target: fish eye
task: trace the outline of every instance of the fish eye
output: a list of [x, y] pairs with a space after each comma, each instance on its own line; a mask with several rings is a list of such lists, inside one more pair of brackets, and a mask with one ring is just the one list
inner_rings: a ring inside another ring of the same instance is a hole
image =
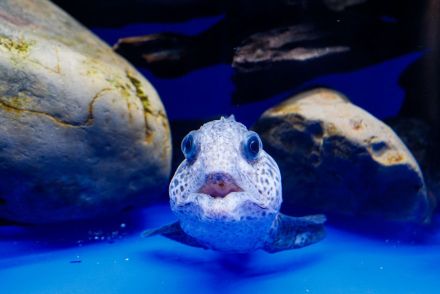
[[259, 154], [259, 153], [262, 148], [262, 143], [260, 138], [257, 133], [251, 131], [243, 143], [243, 153], [246, 159], [250, 161], [252, 161], [256, 159]]
[[182, 152], [187, 160], [192, 161], [190, 160], [194, 160], [197, 154], [197, 147], [195, 143], [195, 136], [194, 131], [192, 131], [184, 137], [181, 144], [181, 148]]

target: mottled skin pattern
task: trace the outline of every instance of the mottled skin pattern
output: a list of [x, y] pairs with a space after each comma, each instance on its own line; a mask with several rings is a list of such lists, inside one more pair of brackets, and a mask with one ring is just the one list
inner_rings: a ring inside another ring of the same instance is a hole
[[198, 130], [190, 132], [182, 142], [182, 150], [186, 158], [180, 165], [170, 183], [169, 190], [171, 208], [177, 217], [179, 222], [143, 232], [145, 237], [153, 236], [159, 234], [188, 245], [221, 251], [243, 253], [261, 249], [271, 253], [289, 249], [300, 248], [322, 240], [325, 235], [323, 224], [325, 220], [324, 216], [291, 217], [279, 213], [282, 200], [281, 178], [279, 169], [276, 163], [264, 150], [259, 136], [254, 132], [249, 130], [232, 116], [206, 123]]
[[[258, 156], [252, 161], [247, 160], [243, 154], [242, 148], [251, 132], [243, 125], [232, 118], [222, 119], [207, 123], [193, 133], [198, 150], [196, 158], [192, 161], [184, 160], [177, 170], [171, 182], [169, 190], [171, 208], [179, 219], [184, 232], [193, 237], [205, 243], [210, 248], [219, 250], [246, 251], [254, 250], [262, 247], [268, 236], [282, 202], [281, 179], [280, 172], [276, 163], [264, 150], [260, 150]], [[242, 192], [232, 192], [223, 198], [214, 198], [209, 195], [197, 192], [206, 183], [208, 176], [214, 174], [229, 175]]]

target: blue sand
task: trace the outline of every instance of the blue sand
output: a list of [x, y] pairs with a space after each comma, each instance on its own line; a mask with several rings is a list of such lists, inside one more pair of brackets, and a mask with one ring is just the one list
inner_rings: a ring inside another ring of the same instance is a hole
[[105, 236], [104, 240], [94, 238], [96, 232], [86, 224], [69, 224], [58, 227], [33, 227], [27, 228], [12, 226], [0, 226], [0, 293], [215, 293], [437, 293], [440, 288], [440, 232], [432, 233], [428, 241], [413, 243], [409, 240], [402, 242], [397, 239], [366, 236], [341, 230], [329, 225], [327, 238], [322, 242], [306, 248], [273, 254], [258, 252], [245, 256], [227, 256], [212, 251], [189, 247], [161, 237], [144, 239], [139, 236], [143, 228], [152, 228], [174, 221], [168, 205], [163, 204], [121, 216], [105, 226], [100, 227], [102, 231], [98, 236]]

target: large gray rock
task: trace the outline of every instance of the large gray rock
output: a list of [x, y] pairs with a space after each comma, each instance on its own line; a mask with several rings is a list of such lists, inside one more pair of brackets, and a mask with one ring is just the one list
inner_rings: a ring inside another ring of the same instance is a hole
[[265, 112], [255, 126], [255, 130], [261, 134], [266, 149], [279, 163], [283, 178], [284, 202], [291, 208], [300, 207], [325, 212], [357, 216], [365, 216], [394, 221], [424, 222], [429, 221], [433, 205], [427, 195], [423, 177], [417, 162], [395, 133], [386, 125], [365, 111], [350, 103], [343, 95], [329, 89], [316, 89], [296, 96]]
[[169, 175], [171, 150], [168, 120], [159, 97], [153, 87], [127, 62], [112, 52], [110, 48], [65, 13], [46, 0], [6, 0], [0, 2], [0, 217], [25, 222], [44, 222], [85, 218], [116, 211], [128, 206], [145, 203], [154, 198], [154, 192], [164, 189]]

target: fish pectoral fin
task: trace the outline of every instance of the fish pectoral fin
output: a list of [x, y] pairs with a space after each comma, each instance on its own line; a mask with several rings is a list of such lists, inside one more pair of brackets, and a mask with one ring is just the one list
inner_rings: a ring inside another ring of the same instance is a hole
[[265, 245], [263, 249], [269, 253], [273, 253], [285, 250], [301, 248], [313, 244], [322, 240], [325, 236], [324, 224], [327, 218], [323, 215], [316, 215], [301, 217], [293, 217], [281, 214], [279, 214], [276, 221], [276, 225], [272, 231], [269, 240]]
[[179, 222], [175, 222], [175, 223], [170, 224], [162, 226], [162, 227], [151, 229], [146, 230], [142, 233], [142, 237], [146, 238], [158, 235], [164, 235], [181, 230]]
[[196, 239], [186, 234], [182, 229], [179, 222], [177, 222], [170, 224], [166, 225], [159, 228], [146, 230], [141, 235], [146, 238], [158, 235], [161, 235], [172, 240], [191, 246], [196, 247], [203, 248], [207, 249], [208, 247], [200, 242]]

